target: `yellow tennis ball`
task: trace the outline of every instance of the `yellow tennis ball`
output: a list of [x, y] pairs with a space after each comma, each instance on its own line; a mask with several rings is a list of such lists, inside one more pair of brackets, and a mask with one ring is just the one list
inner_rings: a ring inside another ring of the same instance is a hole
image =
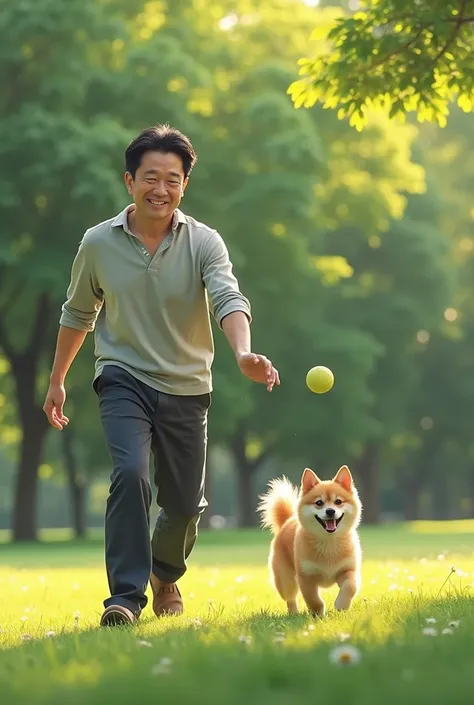
[[322, 394], [327, 392], [334, 386], [334, 376], [331, 370], [324, 366], [315, 366], [307, 372], [306, 383], [308, 387], [313, 393]]

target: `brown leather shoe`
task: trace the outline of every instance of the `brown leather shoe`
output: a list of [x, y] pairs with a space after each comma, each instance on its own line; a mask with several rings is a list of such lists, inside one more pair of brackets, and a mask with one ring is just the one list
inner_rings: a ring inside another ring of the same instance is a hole
[[102, 615], [100, 623], [101, 626], [109, 626], [132, 625], [137, 621], [136, 615], [129, 609], [121, 605], [111, 605], [105, 609]]
[[183, 613], [183, 601], [179, 589], [175, 583], [166, 583], [161, 581], [152, 574], [150, 579], [153, 595], [153, 610], [157, 617], [169, 615], [178, 615]]

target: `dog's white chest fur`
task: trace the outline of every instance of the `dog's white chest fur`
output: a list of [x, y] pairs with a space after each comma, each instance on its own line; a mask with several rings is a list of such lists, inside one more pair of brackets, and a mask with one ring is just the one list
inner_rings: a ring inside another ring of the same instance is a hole
[[315, 562], [308, 560], [302, 560], [300, 564], [301, 572], [305, 575], [325, 574], [326, 572], [323, 567], [319, 564]]
[[345, 570], [354, 569], [354, 563], [353, 559], [348, 559], [337, 562], [331, 565], [320, 563], [305, 559], [300, 561], [300, 570], [302, 575], [307, 576], [313, 576], [317, 575], [319, 584], [323, 587], [329, 586], [334, 583], [338, 575]]

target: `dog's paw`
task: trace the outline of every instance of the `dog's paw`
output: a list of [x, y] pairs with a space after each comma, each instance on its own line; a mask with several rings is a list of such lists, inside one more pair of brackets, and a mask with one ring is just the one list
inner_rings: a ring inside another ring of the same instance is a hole
[[324, 603], [318, 603], [316, 604], [308, 605], [308, 608], [313, 617], [324, 618], [326, 612]]
[[336, 599], [334, 605], [335, 610], [340, 611], [346, 611], [350, 608], [351, 604], [351, 600], [346, 597], [342, 597], [340, 594]]

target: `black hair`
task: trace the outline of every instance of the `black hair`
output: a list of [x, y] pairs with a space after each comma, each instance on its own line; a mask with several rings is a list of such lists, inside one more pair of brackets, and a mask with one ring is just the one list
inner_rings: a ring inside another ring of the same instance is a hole
[[145, 128], [129, 145], [125, 153], [125, 165], [126, 171], [130, 173], [133, 179], [135, 179], [136, 172], [140, 165], [144, 154], [149, 151], [156, 151], [164, 153], [173, 153], [180, 157], [182, 161], [185, 178], [188, 177], [197, 160], [197, 156], [189, 138], [176, 129], [171, 127], [167, 124], [159, 124], [152, 127]]

